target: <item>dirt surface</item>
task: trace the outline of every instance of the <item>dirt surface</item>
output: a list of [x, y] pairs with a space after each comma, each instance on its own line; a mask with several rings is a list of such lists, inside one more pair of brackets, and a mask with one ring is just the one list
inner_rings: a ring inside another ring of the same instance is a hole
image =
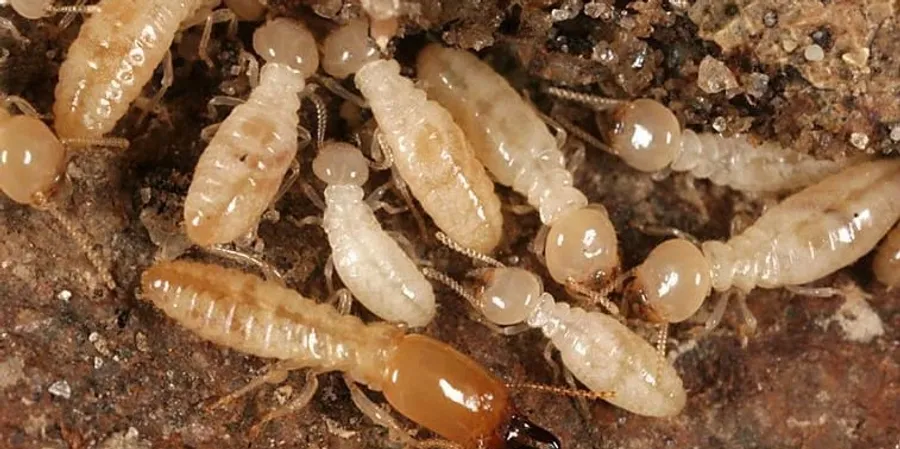
[[[84, 227], [112, 268], [119, 287], [112, 293], [101, 288], [82, 251], [49, 215], [0, 198], [0, 448], [218, 448], [275, 447], [322, 448], [393, 447], [385, 432], [356, 411], [338, 375], [321, 375], [321, 387], [310, 407], [270, 425], [254, 440], [247, 433], [260, 416], [301, 389], [304, 374], [296, 373], [282, 386], [268, 386], [219, 410], [206, 409], [207, 403], [247, 383], [267, 362], [202, 342], [136, 297], [138, 275], [164, 250], [170, 255], [180, 253], [179, 218], [193, 167], [204, 145], [198, 137], [201, 128], [217, 121], [206, 112], [206, 102], [214, 95], [246, 96], [247, 80], [236, 67], [239, 48], [247, 48], [255, 24], [243, 23], [234, 38], [218, 27], [213, 36], [214, 69], [196, 59], [199, 29], [189, 30], [175, 46], [176, 80], [153, 119], [138, 125], [136, 109], [113, 133], [133, 142], [126, 152], [98, 150], [74, 154], [67, 171], [74, 187], [64, 211]], [[542, 111], [559, 113], [597, 133], [592, 114], [541, 95], [542, 86], [558, 85], [619, 98], [654, 97], [669, 105], [686, 125], [698, 131], [746, 132], [825, 159], [863, 152], [896, 153], [900, 136], [900, 4], [896, 1], [620, 1], [538, 0], [457, 2], [430, 0], [405, 4], [400, 38], [390, 48], [407, 68], [421, 45], [436, 40], [478, 51], [518, 87], [526, 89]], [[663, 420], [635, 416], [602, 403], [591, 403], [586, 415], [569, 399], [522, 391], [514, 394], [521, 410], [560, 437], [566, 448], [900, 448], [900, 292], [886, 292], [871, 276], [870, 256], [816, 285], [847, 287], [850, 299], [801, 297], [782, 290], [757, 290], [746, 299], [759, 324], [756, 334], [744, 336], [739, 308], [730, 307], [724, 324], [705, 338], [692, 339], [699, 322], [673, 327], [670, 354], [688, 389], [689, 400], [681, 416]], [[678, 175], [656, 181], [605, 154], [590, 150], [575, 179], [590, 198], [606, 205], [618, 230], [624, 267], [635, 266], [661, 238], [643, 235], [633, 223], [673, 225], [704, 239], [727, 238], [733, 221], [751, 222], [773, 198], [753, 197]], [[452, 344], [510, 382], [561, 383], [543, 357], [545, 340], [535, 332], [504, 338], [473, 322], [463, 301], [440, 288], [438, 318], [423, 332]], [[58, 68], [81, 22], [60, 31], [57, 18], [28, 22], [3, 6], [0, 15], [11, 20], [28, 41], [18, 41], [0, 29], [0, 91], [25, 97], [44, 113], [50, 112]], [[288, 283], [309, 297], [326, 297], [323, 267], [329, 254], [322, 230], [312, 227], [298, 228], [287, 219], [320, 213], [298, 189], [292, 189], [260, 226], [258, 240], [243, 247], [282, 270]], [[303, 18], [319, 36], [359, 9], [336, 0], [314, 1], [270, 0], [272, 13]], [[418, 253], [452, 275], [461, 277], [472, 263], [418, 235], [413, 218], [408, 214], [380, 215], [385, 227], [413, 239]], [[499, 257], [547, 274], [526, 247], [539, 227], [538, 217], [506, 215], [507, 231]], [[703, 58], [711, 57], [731, 73], [738, 85], [713, 94], [697, 73]], [[328, 135], [348, 139], [349, 121], [331, 119]], [[309, 148], [303, 154], [303, 177], [311, 180]], [[521, 198], [500, 187], [504, 203], [522, 203]], [[372, 177], [367, 190], [388, 180], [384, 173]], [[340, 101], [323, 91], [335, 117]], [[305, 124], [314, 117], [308, 104], [303, 107]], [[192, 250], [186, 257], [209, 258]], [[158, 86], [159, 72], [147, 92]]]

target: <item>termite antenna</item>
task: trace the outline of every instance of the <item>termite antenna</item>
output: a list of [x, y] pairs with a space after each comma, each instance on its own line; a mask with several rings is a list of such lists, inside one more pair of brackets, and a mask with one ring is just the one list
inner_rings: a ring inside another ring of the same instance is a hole
[[656, 348], [658, 356], [656, 371], [656, 375], [658, 378], [663, 368], [663, 364], [665, 361], [665, 355], [668, 333], [668, 323], [661, 323], [658, 327], [658, 331], [656, 341]]
[[101, 10], [97, 5], [83, 5], [84, 1], [80, 1], [73, 5], [54, 5], [52, 0], [11, 0], [9, 3], [16, 13], [29, 20], [35, 20], [43, 18], [53, 14], [91, 14]]
[[365, 109], [369, 109], [369, 105], [366, 99], [344, 87], [340, 82], [331, 77], [317, 74], [313, 74], [309, 79], [322, 86], [337, 96], [347, 101], [349, 101], [361, 108]]
[[42, 194], [38, 194], [35, 203], [37, 207], [46, 211], [58, 222], [59, 222], [73, 240], [81, 249], [99, 275], [101, 279], [110, 291], [116, 290], [116, 283], [111, 274], [111, 270], [102, 255], [93, 249], [92, 239], [74, 224], [75, 223], [61, 211], [56, 203], [51, 202]]
[[[370, 146], [370, 156], [371, 160], [369, 162], [370, 168], [376, 171], [381, 171], [393, 166], [394, 162], [393, 154], [386, 142], [384, 135], [380, 128], [376, 128], [374, 132], [372, 142]], [[379, 155], [380, 153], [380, 158], [376, 158], [376, 149]]]
[[468, 248], [466, 248], [453, 240], [441, 231], [437, 231], [435, 234], [436, 239], [444, 245], [452, 250], [468, 257], [476, 261], [478, 261], [497, 268], [502, 268], [506, 266], [497, 260], [489, 256]]
[[561, 114], [552, 114], [551, 119], [555, 121], [560, 127], [577, 139], [593, 147], [612, 154], [616, 154], [616, 151], [611, 147], [603, 142], [599, 139], [582, 128], [576, 125], [569, 120], [561, 116]]
[[427, 439], [423, 440], [413, 442], [413, 447], [417, 448], [426, 449], [462, 449], [462, 446], [447, 440], [439, 439]]
[[60, 139], [61, 143], [68, 148], [78, 148], [101, 147], [120, 149], [123, 150], [129, 147], [130, 143], [127, 139], [116, 137], [105, 137], [95, 138], [87, 137], [85, 138], [64, 138]]
[[530, 390], [545, 393], [553, 394], [573, 398], [582, 398], [592, 400], [605, 400], [615, 397], [615, 391], [594, 391], [560, 387], [543, 384], [527, 383], [507, 383], [507, 388], [511, 389]]
[[625, 101], [578, 92], [573, 91], [552, 86], [545, 88], [544, 92], [552, 96], [563, 99], [577, 102], [590, 107], [595, 110], [600, 111], [605, 111], [619, 106], [625, 102]]
[[323, 147], [327, 123], [327, 109], [325, 103], [319, 95], [314, 92], [319, 87], [313, 83], [308, 91], [304, 92], [303, 97], [309, 99], [313, 104], [316, 110], [317, 120], [316, 148], [319, 149]]
[[446, 274], [433, 269], [429, 267], [423, 267], [422, 272], [426, 277], [442, 284], [454, 292], [468, 301], [474, 308], [479, 309], [479, 304], [477, 300], [470, 290], [468, 289], [459, 282]]

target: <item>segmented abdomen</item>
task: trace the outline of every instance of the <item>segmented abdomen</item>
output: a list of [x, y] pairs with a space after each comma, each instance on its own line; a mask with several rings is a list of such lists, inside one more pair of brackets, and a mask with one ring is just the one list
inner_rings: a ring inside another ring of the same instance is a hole
[[297, 94], [304, 86], [302, 75], [286, 67], [275, 64], [265, 64], [260, 84], [251, 94], [247, 102], [235, 108], [221, 126], [199, 159], [185, 203], [184, 218], [188, 235], [194, 243], [204, 246], [230, 242], [252, 230], [273, 199], [297, 151], [299, 101]]
[[607, 315], [597, 312], [587, 312], [580, 308], [571, 308], [567, 303], [555, 303], [551, 295], [546, 293], [541, 298], [540, 303], [528, 320], [530, 326], [539, 327], [560, 352], [564, 364], [580, 381], [593, 391], [613, 391], [615, 396], [605, 400], [619, 407], [640, 415], [660, 417], [674, 416], [682, 410], [686, 401], [686, 395], [680, 378], [669, 362], [659, 360], [658, 354], [650, 344], [618, 321]]
[[860, 164], [844, 170], [790, 197], [769, 210], [745, 231], [727, 242], [705, 242], [702, 249], [712, 265], [713, 287], [720, 291], [735, 286], [747, 292], [756, 286], [767, 288], [804, 284], [826, 276], [852, 263], [873, 249], [878, 242], [900, 218], [900, 160], [882, 160]]
[[426, 100], [425, 92], [414, 87], [412, 81], [400, 75], [400, 66], [395, 60], [382, 60], [368, 63], [355, 75], [355, 82], [369, 102], [376, 119], [394, 154], [395, 166], [416, 197], [441, 230], [464, 246], [485, 253], [491, 252], [499, 242], [502, 231], [502, 218], [499, 199], [494, 191], [494, 187], [461, 130], [447, 111], [435, 102]]
[[82, 26], [79, 35], [69, 48], [67, 57], [60, 68], [53, 109], [55, 120], [54, 127], [60, 138], [98, 138], [109, 132], [127, 112], [130, 105], [138, 96], [169, 48], [180, 23], [195, 11], [200, 2], [196, 0], [103, 0], [98, 4], [100, 11], [89, 16]]
[[530, 205], [539, 210], [543, 224], [549, 224], [569, 210], [586, 206], [587, 200], [582, 193], [572, 187], [572, 175], [565, 167], [563, 155], [544, 123], [536, 113], [505, 80], [489, 66], [467, 51], [446, 48], [432, 43], [419, 53], [417, 67], [418, 75], [430, 97], [446, 108], [471, 142], [477, 156], [499, 183], [509, 186], [519, 193], [526, 196]]
[[314, 368], [325, 370], [338, 370], [350, 373], [356, 380], [380, 388], [386, 369], [386, 361], [403, 333], [388, 325], [366, 325], [354, 316], [341, 315], [331, 306], [314, 302], [291, 290], [242, 272], [213, 265], [182, 261], [157, 263], [142, 274], [143, 296], [180, 324], [207, 340], [254, 356], [301, 361]]
[[363, 200], [363, 190], [356, 185], [330, 186], [325, 190], [326, 208], [324, 215], [323, 226], [329, 238], [335, 267], [343, 282], [364, 306], [381, 318], [389, 321], [402, 322], [414, 327], [425, 326], [433, 319], [436, 310], [433, 289], [412, 260], [381, 227], [369, 206]]
[[682, 148], [671, 167], [675, 171], [689, 171], [695, 178], [706, 178], [716, 184], [747, 192], [774, 192], [794, 190], [816, 183], [850, 165], [854, 159], [848, 159], [843, 161], [819, 160], [808, 155], [799, 153], [770, 142], [759, 145], [751, 144], [745, 136], [724, 137], [718, 134], [706, 133], [698, 134], [686, 129], [682, 135]]

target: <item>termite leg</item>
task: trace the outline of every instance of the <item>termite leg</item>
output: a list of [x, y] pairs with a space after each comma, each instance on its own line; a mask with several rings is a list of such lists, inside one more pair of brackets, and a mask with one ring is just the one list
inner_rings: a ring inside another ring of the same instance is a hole
[[568, 158], [566, 165], [567, 170], [572, 173], [576, 172], [583, 166], [586, 159], [586, 148], [584, 144], [580, 142], [577, 142], [572, 144], [577, 148], [572, 152]]
[[416, 206], [407, 185], [396, 170], [397, 169], [392, 169], [392, 180], [397, 190], [406, 203], [416, 222], [422, 238], [427, 239], [428, 235], [424, 218]]
[[233, 35], [236, 30], [237, 23], [237, 19], [234, 13], [230, 9], [222, 8], [211, 12], [206, 16], [205, 23], [198, 49], [198, 56], [211, 68], [215, 66], [207, 53], [213, 25], [218, 23], [229, 22], [229, 35]]
[[573, 123], [567, 119], [556, 113], [552, 118], [572, 136], [588, 145], [611, 154], [616, 154], [616, 152], [608, 145], [603, 142], [598, 138]]
[[542, 225], [531, 242], [528, 244], [529, 249], [538, 259], [542, 265], [546, 265], [544, 254], [547, 236], [549, 232], [549, 227], [545, 225]]
[[758, 321], [748, 306], [746, 300], [746, 293], [740, 292], [736, 294], [737, 303], [742, 315], [741, 333], [746, 336], [751, 336], [756, 333], [758, 326]]
[[238, 56], [238, 64], [245, 68], [245, 72], [251, 89], [256, 88], [259, 84], [259, 77], [260, 70], [259, 63], [253, 55], [245, 50], [241, 49]]
[[[684, 196], [678, 195], [696, 209], [699, 214], [698, 220], [702, 223], [706, 223], [710, 220], [708, 209], [701, 195], [696, 186], [696, 178], [687, 174], [680, 174], [674, 177], [676, 182], [682, 184], [682, 189], [678, 189], [686, 194]], [[668, 166], [665, 170], [671, 170]], [[733, 233], [730, 235], [738, 235]]]
[[[58, 24], [58, 28], [62, 30], [68, 27], [74, 20], [80, 11], [77, 9], [84, 8], [84, 4], [86, 3], [86, 0], [77, 0], [72, 6], [74, 10], [66, 12], [63, 17]], [[92, 10], [87, 12], [93, 12]]]
[[337, 81], [331, 77], [315, 74], [310, 77], [317, 83], [321, 85], [339, 97], [355, 104], [359, 107], [365, 109], [369, 108], [367, 101], [362, 97], [350, 91], [344, 87]]
[[714, 308], [711, 314], [707, 319], [702, 330], [701, 335], [706, 335], [713, 331], [720, 323], [728, 304], [731, 294], [732, 293], [723, 293], [725, 294], [720, 294], [714, 306]]
[[[591, 422], [592, 420], [586, 397], [578, 396], [574, 398], [576, 402], [578, 410], [585, 422]], [[576, 391], [580, 390], [570, 370], [563, 368], [563, 375], [567, 384], [572, 390]]]
[[543, 357], [546, 362], [550, 368], [553, 374], [553, 378], [554, 382], [558, 382], [561, 371], [559, 364], [554, 360], [553, 356], [553, 352], [555, 348], [553, 341], [548, 341], [543, 351]]
[[30, 40], [25, 37], [21, 33], [15, 26], [12, 21], [6, 18], [0, 17], [0, 31], [4, 31], [8, 34], [24, 48], [30, 43]]
[[160, 101], [174, 81], [174, 70], [171, 50], [168, 50], [163, 61], [163, 75], [159, 89], [151, 98], [148, 103], [140, 106], [143, 110], [136, 123], [140, 125], [146, 118], [149, 113], [155, 110]]
[[687, 232], [674, 227], [655, 224], [641, 223], [632, 220], [629, 225], [635, 228], [641, 233], [653, 236], [681, 238], [690, 242], [699, 248], [701, 243], [699, 239]]
[[200, 134], [200, 138], [205, 142], [210, 142], [217, 132], [222, 123], [215, 123], [202, 128]]
[[228, 96], [215, 96], [207, 102], [207, 111], [211, 120], [218, 120], [218, 112], [217, 107], [223, 106], [226, 107], [235, 107], [244, 103], [246, 101], [240, 98]]
[[351, 399], [358, 409], [362, 413], [373, 421], [377, 425], [387, 428], [391, 439], [402, 443], [410, 447], [416, 447], [416, 442], [407, 432], [385, 408], [375, 403], [346, 375], [343, 375], [344, 381], [351, 394]]
[[507, 204], [505, 203], [501, 205], [502, 209], [510, 212], [515, 215], [521, 216], [530, 214], [536, 211], [531, 205], [527, 204]]
[[373, 138], [370, 147], [370, 155], [371, 159], [369, 163], [370, 168], [376, 171], [381, 171], [392, 167], [394, 163], [393, 155], [389, 147], [384, 140], [384, 135], [379, 128], [376, 128], [373, 134]]
[[222, 408], [241, 397], [265, 384], [278, 384], [284, 382], [287, 378], [289, 372], [293, 370], [304, 368], [305, 366], [294, 360], [283, 360], [267, 366], [264, 374], [256, 376], [252, 380], [242, 387], [224, 396], [206, 407], [212, 409]]
[[310, 201], [314, 206], [323, 211], [327, 208], [323, 200], [316, 191], [314, 187], [304, 180], [300, 180], [299, 183], [300, 187], [304, 194]]
[[323, 271], [324, 276], [326, 284], [326, 288], [329, 293], [334, 292], [334, 280], [333, 282], [334, 274], [334, 263], [333, 256], [330, 255], [327, 260], [324, 266]]
[[45, 118], [24, 98], [14, 95], [2, 95], [2, 105], [7, 108], [11, 105], [15, 106], [23, 114], [27, 116], [39, 119]]
[[349, 314], [353, 301], [352, 293], [346, 288], [342, 288], [331, 293], [327, 303], [333, 305], [338, 310], [340, 314], [345, 315]]
[[390, 181], [373, 190], [366, 198], [365, 201], [374, 213], [379, 210], [383, 210], [392, 215], [400, 214], [409, 210], [409, 208], [404, 206], [396, 206], [381, 200], [386, 191], [392, 187], [392, 183]]
[[[621, 321], [624, 320], [617, 305], [608, 299], [607, 295], [611, 292], [617, 290], [622, 282], [614, 282], [599, 291], [595, 291], [586, 285], [571, 278], [566, 281], [566, 289], [570, 294], [574, 293], [574, 296], [580, 296], [589, 300], [588, 308], [597, 304], [601, 305], [611, 316]], [[617, 277], [616, 281], [621, 279]]]
[[822, 298], [826, 298], [843, 295], [843, 293], [840, 289], [829, 287], [810, 287], [794, 285], [788, 285], [783, 288], [791, 293], [795, 295]]
[[261, 432], [267, 423], [293, 413], [304, 408], [311, 400], [314, 396], [318, 388], [318, 381], [317, 376], [319, 373], [314, 370], [308, 370], [306, 376], [306, 382], [303, 388], [295, 399], [288, 404], [271, 411], [264, 415], [258, 423], [254, 424], [250, 431], [251, 439], [255, 439]]
[[257, 257], [238, 251], [219, 246], [202, 247], [202, 249], [211, 254], [225, 258], [247, 265], [252, 265], [262, 272], [266, 280], [275, 282], [282, 286], [286, 286], [283, 276], [274, 266]]
[[269, 210], [274, 210], [275, 205], [293, 186], [297, 180], [301, 172], [301, 167], [299, 162], [295, 157], [291, 162], [288, 172], [279, 189], [269, 205]]

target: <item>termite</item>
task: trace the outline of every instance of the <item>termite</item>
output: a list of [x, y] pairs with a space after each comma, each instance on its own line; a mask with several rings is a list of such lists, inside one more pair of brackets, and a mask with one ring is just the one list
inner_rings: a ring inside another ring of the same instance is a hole
[[447, 108], [471, 141], [478, 157], [498, 182], [525, 196], [529, 204], [538, 211], [543, 224], [548, 227], [545, 240], [537, 239], [538, 249], [543, 249], [547, 268], [554, 280], [564, 284], [588, 284], [612, 275], [620, 264], [616, 233], [605, 208], [599, 204], [589, 204], [585, 195], [573, 185], [573, 174], [566, 168], [564, 155], [542, 119], [497, 72], [469, 52], [447, 48], [437, 44], [429, 44], [419, 54], [417, 60], [417, 74], [430, 98]]
[[524, 322], [528, 327], [540, 329], [560, 353], [564, 364], [578, 380], [595, 392], [610, 391], [613, 395], [604, 399], [612, 404], [636, 414], [655, 417], [670, 417], [678, 414], [685, 406], [686, 396], [681, 379], [671, 365], [658, 357], [656, 350], [644, 339], [613, 317], [596, 311], [591, 312], [556, 301], [552, 295], [544, 290], [540, 278], [530, 271], [498, 264], [489, 268], [477, 270], [481, 285], [475, 295], [451, 278], [426, 268], [426, 274], [448, 286], [463, 297], [491, 323], [504, 327], [501, 331], [508, 334], [517, 332]]
[[632, 270], [633, 279], [626, 291], [628, 297], [637, 298], [639, 306], [650, 320], [663, 324], [683, 321], [695, 313], [712, 290], [725, 291], [734, 288], [744, 295], [756, 287], [769, 288], [789, 287], [793, 288], [817, 280], [853, 263], [874, 248], [900, 216], [900, 159], [866, 162], [843, 170], [789, 197], [767, 211], [751, 227], [726, 241], [707, 241], [697, 245], [685, 239], [672, 239], [661, 244], [650, 253], [643, 263]]
[[878, 280], [890, 289], [900, 285], [900, 225], [897, 225], [887, 236], [881, 244], [876, 252], [873, 264], [873, 270]]
[[[99, 138], [112, 130], [151, 78], [156, 67], [165, 59], [162, 86], [151, 100], [151, 104], [158, 102], [172, 81], [173, 71], [169, 48], [182, 24], [194, 20], [197, 12], [209, 10], [221, 0], [103, 0], [89, 9], [92, 13], [82, 26], [78, 36], [68, 49], [68, 54], [59, 71], [59, 81], [55, 89], [54, 128], [59, 136], [65, 138]], [[234, 16], [228, 9], [205, 13], [207, 30], [203, 31], [206, 38], [213, 22], [231, 20]], [[205, 55], [205, 42], [201, 42], [201, 57], [208, 60]]]
[[[317, 303], [275, 283], [235, 270], [212, 265], [182, 261], [155, 264], [143, 273], [141, 283], [144, 296], [175, 321], [206, 340], [255, 356], [280, 360], [268, 374], [247, 386], [252, 388], [292, 370], [311, 367], [315, 372], [338, 371], [346, 373], [345, 379], [382, 392], [390, 405], [400, 413], [453, 443], [442, 447], [485, 448], [530, 447], [529, 443], [540, 442], [543, 447], [560, 448], [554, 435], [527, 420], [517, 412], [506, 385], [471, 359], [447, 345], [422, 335], [406, 334], [397, 327], [384, 323], [365, 324], [356, 317], [342, 314], [330, 305]], [[304, 406], [311, 399], [317, 384], [313, 374], [299, 398], [287, 406], [264, 417], [263, 423]], [[386, 421], [385, 412], [361, 393], [353, 398], [365, 405], [360, 409], [380, 424]]]
[[254, 50], [266, 61], [261, 70], [259, 85], [254, 88], [246, 102], [237, 106], [218, 127], [215, 135], [199, 159], [184, 207], [184, 218], [188, 236], [196, 245], [207, 246], [230, 242], [251, 231], [276, 195], [284, 177], [298, 151], [299, 95], [305, 86], [305, 79], [316, 71], [319, 61], [314, 37], [302, 24], [285, 18], [278, 18], [271, 21], [256, 30], [253, 37]]
[[312, 166], [314, 174], [327, 184], [324, 194], [324, 215], [321, 222], [330, 243], [334, 265], [341, 279], [355, 297], [368, 309], [381, 318], [390, 321], [405, 323], [414, 327], [426, 326], [433, 318], [436, 311], [435, 298], [432, 286], [419, 270], [414, 261], [380, 225], [369, 202], [364, 197], [362, 186], [368, 179], [368, 162], [359, 149], [349, 144], [328, 141], [321, 146]]
[[[59, 139], [48, 126], [41, 121], [35, 109], [23, 99], [15, 96], [3, 96], [0, 102], [0, 189], [15, 202], [47, 211], [59, 222], [82, 249], [110, 291], [115, 289], [115, 282], [102, 256], [94, 250], [90, 239], [73, 221], [62, 212], [59, 203], [65, 195], [65, 188], [68, 184], [65, 174], [67, 159], [67, 148], [97, 145], [126, 148], [129, 143], [123, 139]], [[25, 114], [11, 115], [7, 108], [13, 104]]]
[[[611, 111], [613, 125], [607, 133], [607, 144], [579, 129], [560, 117], [554, 117], [565, 128], [573, 132], [587, 143], [618, 156], [627, 164], [640, 171], [655, 172], [667, 167], [674, 171], [690, 173], [695, 178], [708, 179], [713, 183], [746, 192], [775, 192], [795, 190], [815, 183], [861, 160], [857, 158], [848, 158], [842, 161], [820, 160], [770, 142], [759, 145], [751, 143], [745, 135], [726, 137], [711, 133], [697, 133], [687, 128], [682, 128], [672, 110], [655, 100], [644, 98], [631, 101], [617, 100], [551, 87], [545, 91], [554, 96], [579, 102], [592, 108], [598, 112]], [[598, 128], [603, 129], [602, 114], [598, 114]]]
[[435, 102], [427, 100], [425, 92], [415, 87], [412, 80], [400, 75], [400, 65], [394, 60], [382, 60], [374, 44], [370, 42], [366, 22], [354, 21], [330, 33], [323, 43], [323, 68], [329, 75], [340, 79], [355, 73], [355, 83], [367, 101], [384, 136], [396, 170], [437, 226], [462, 245], [483, 253], [490, 253], [499, 243], [502, 232], [502, 218], [499, 199], [494, 191], [494, 187], [484, 168], [476, 158], [469, 142], [448, 111]]

